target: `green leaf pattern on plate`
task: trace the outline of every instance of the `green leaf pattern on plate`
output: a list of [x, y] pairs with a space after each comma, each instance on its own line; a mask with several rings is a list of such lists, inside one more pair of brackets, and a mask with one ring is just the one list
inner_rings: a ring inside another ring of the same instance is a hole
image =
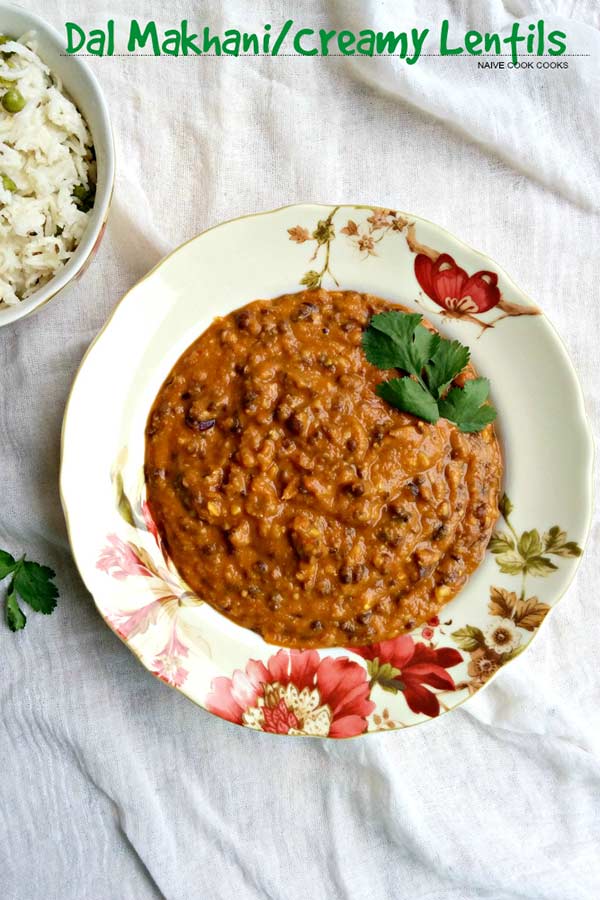
[[522, 576], [520, 593], [496, 586], [491, 586], [488, 607], [490, 626], [484, 630], [468, 624], [451, 633], [451, 637], [459, 648], [469, 654], [467, 669], [468, 678], [456, 687], [474, 693], [497, 672], [500, 667], [520, 654], [530, 642], [532, 633], [540, 626], [551, 607], [534, 596], [526, 597], [527, 577], [548, 577], [559, 568], [551, 558], [579, 557], [582, 551], [577, 542], [568, 540], [567, 533], [556, 524], [541, 534], [537, 528], [518, 533], [510, 519], [515, 507], [505, 493], [499, 501], [499, 509], [507, 530], [496, 530], [492, 536], [489, 546], [501, 573], [511, 576]]

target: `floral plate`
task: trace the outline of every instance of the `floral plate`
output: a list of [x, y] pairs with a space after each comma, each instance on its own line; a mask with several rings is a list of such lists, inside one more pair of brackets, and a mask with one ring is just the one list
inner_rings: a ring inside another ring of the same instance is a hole
[[[239, 725], [274, 733], [342, 738], [423, 723], [461, 704], [526, 648], [573, 577], [590, 519], [592, 443], [577, 379], [561, 342], [543, 315], [496, 264], [432, 223], [395, 210], [361, 206], [326, 206], [305, 204], [234, 220], [209, 230], [172, 253], [126, 295], [86, 355], [74, 384], [64, 419], [61, 490], [75, 560], [103, 618], [151, 672], [211, 712]], [[462, 592], [436, 617], [413, 633], [359, 649], [287, 650], [267, 644], [257, 635], [232, 623], [189, 591], [165, 553], [145, 501], [143, 475], [144, 423], [158, 388], [181, 353], [214, 319], [250, 301], [319, 285], [366, 291], [422, 311], [448, 336], [469, 344], [476, 369], [490, 379], [505, 458], [505, 488], [500, 519], [485, 559]]]

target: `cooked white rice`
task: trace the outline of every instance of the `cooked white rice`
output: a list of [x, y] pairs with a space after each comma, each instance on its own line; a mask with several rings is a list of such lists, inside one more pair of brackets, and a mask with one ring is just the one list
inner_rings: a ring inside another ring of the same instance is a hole
[[[62, 92], [61, 83], [37, 56], [31, 33], [18, 40], [0, 44], [0, 304], [18, 304], [51, 278], [71, 257], [79, 242], [88, 221], [89, 213], [78, 207], [88, 205], [72, 195], [75, 187], [81, 194], [85, 188], [92, 199], [95, 188], [96, 167], [91, 138], [85, 122], [75, 105]], [[2, 96], [14, 85], [26, 101], [24, 109], [12, 115], [2, 105]]]

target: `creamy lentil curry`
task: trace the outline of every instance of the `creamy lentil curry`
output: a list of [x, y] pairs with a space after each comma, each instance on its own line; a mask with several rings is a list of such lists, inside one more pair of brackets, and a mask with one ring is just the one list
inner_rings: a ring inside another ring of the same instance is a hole
[[[432, 617], [456, 594], [481, 561], [497, 516], [502, 459], [493, 426], [467, 435], [442, 418], [433, 426], [391, 407], [374, 392], [384, 373], [368, 364], [361, 347], [362, 333], [373, 313], [400, 308], [368, 294], [312, 290], [254, 302], [214, 322], [181, 356], [158, 393], [147, 422], [145, 467], [149, 505], [167, 549], [180, 574], [197, 595], [237, 623], [261, 634], [267, 641], [292, 647], [357, 646], [393, 637]], [[456, 383], [475, 375], [469, 365]]]

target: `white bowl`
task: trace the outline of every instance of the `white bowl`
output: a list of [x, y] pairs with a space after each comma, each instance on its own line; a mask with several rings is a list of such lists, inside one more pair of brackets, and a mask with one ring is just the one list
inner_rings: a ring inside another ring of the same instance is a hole
[[39, 56], [54, 74], [61, 79], [65, 91], [75, 103], [86, 121], [91, 133], [96, 155], [98, 172], [95, 202], [89, 218], [89, 222], [78, 247], [68, 263], [48, 282], [16, 306], [0, 306], [0, 327], [24, 317], [42, 306], [55, 296], [69, 283], [81, 274], [99, 245], [105, 226], [114, 183], [115, 155], [113, 139], [107, 105], [97, 80], [84, 62], [78, 58], [65, 55], [64, 41], [57, 31], [37, 16], [20, 6], [0, 1], [0, 33], [18, 38], [27, 32], [34, 31]]

